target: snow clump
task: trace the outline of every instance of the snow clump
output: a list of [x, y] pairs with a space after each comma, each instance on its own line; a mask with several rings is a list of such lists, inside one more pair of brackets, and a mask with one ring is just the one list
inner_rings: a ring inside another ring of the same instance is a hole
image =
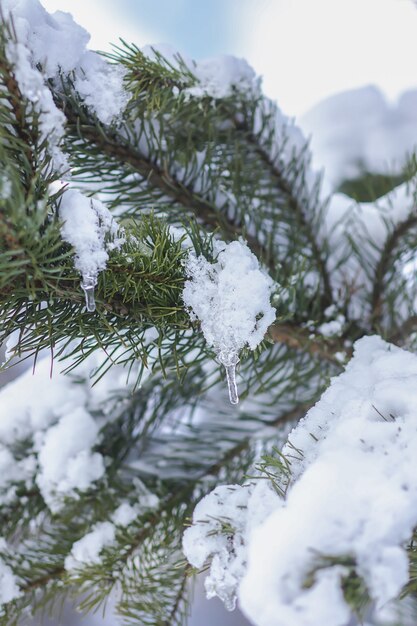
[[61, 74], [73, 73], [73, 82], [76, 90], [85, 104], [98, 118], [104, 124], [110, 124], [121, 114], [127, 104], [129, 97], [123, 86], [124, 70], [120, 65], [111, 64], [98, 54], [86, 48], [90, 38], [89, 33], [75, 22], [70, 14], [60, 11], [50, 14], [44, 9], [38, 0], [2, 0], [1, 6], [3, 19], [12, 22], [16, 38], [11, 38], [7, 45], [6, 54], [11, 65], [21, 94], [31, 102], [35, 111], [39, 114], [40, 139], [46, 143], [48, 152], [53, 159], [55, 170], [63, 172], [68, 170], [68, 164], [59, 147], [64, 134], [65, 116], [55, 105], [51, 92], [47, 84], [47, 80], [58, 81]]
[[35, 444], [38, 449], [38, 459], [39, 469], [36, 480], [45, 501], [52, 511], [58, 511], [65, 496], [69, 494], [75, 494], [76, 490], [85, 491], [105, 474], [105, 469], [103, 456], [97, 452], [93, 452], [92, 447], [98, 442], [99, 428], [97, 423], [84, 407], [80, 407], [62, 416], [59, 421], [44, 433], [38, 433], [35, 437]]
[[123, 230], [119, 226], [111, 213], [99, 200], [86, 197], [77, 190], [70, 189], [64, 192], [59, 209], [59, 214], [63, 223], [61, 227], [61, 235], [64, 240], [74, 247], [75, 253], [74, 267], [81, 273], [84, 283], [91, 279], [96, 282], [99, 272], [105, 269], [108, 258], [108, 252], [121, 247], [124, 241]]
[[[282, 451], [290, 463], [290, 483], [283, 498], [270, 490], [262, 494], [261, 501], [256, 487], [219, 487], [199, 504], [194, 514], [193, 525], [184, 536], [184, 551], [190, 563], [201, 568], [208, 558], [212, 559], [208, 587], [209, 595], [217, 595], [231, 603], [235, 592], [242, 610], [255, 626], [347, 626], [350, 622], [350, 609], [343, 595], [342, 583], [354, 571], [364, 582], [376, 612], [397, 598], [409, 578], [407, 547], [417, 523], [417, 476], [414, 468], [417, 451], [417, 356], [374, 337], [364, 337], [356, 343], [354, 356], [342, 374], [334, 379], [320, 400], [295, 427]], [[228, 534], [220, 525], [220, 518], [229, 520]], [[232, 510], [239, 497], [242, 501], [238, 514]], [[346, 556], [353, 565], [346, 567]], [[219, 493], [224, 504], [219, 507]]]
[[194, 63], [194, 66], [190, 68], [198, 81], [196, 85], [187, 89], [185, 92], [194, 97], [201, 97], [208, 96], [215, 99], [220, 99], [233, 96], [235, 92], [241, 93], [245, 95], [253, 95], [259, 91], [259, 86], [260, 82], [253, 69], [244, 59], [240, 59], [230, 55], [221, 55], [221, 56], [202, 60]]
[[210, 559], [210, 568], [204, 582], [207, 598], [220, 597], [228, 610], [233, 610], [236, 605], [237, 590], [246, 570], [247, 552], [247, 534], [252, 527], [259, 525], [275, 506], [280, 505], [280, 500], [267, 482], [259, 481], [242, 486], [236, 485], [218, 486], [198, 503], [193, 514], [193, 524], [185, 531], [183, 539], [183, 550], [186, 557], [193, 567], [201, 570]]
[[96, 523], [89, 532], [73, 544], [70, 554], [65, 558], [65, 569], [69, 572], [75, 571], [86, 564], [100, 563], [101, 558], [101, 554], [104, 549], [110, 547], [115, 544], [117, 527], [125, 528], [131, 524], [135, 519], [147, 509], [151, 509], [156, 507], [158, 503], [158, 499], [151, 493], [141, 495], [137, 504], [133, 506], [127, 502], [123, 502], [113, 513], [110, 518], [111, 521], [104, 521]]
[[[94, 450], [100, 439], [100, 431], [107, 418], [94, 418], [98, 408], [102, 406], [105, 399], [127, 379], [122, 367], [115, 367], [93, 387], [88, 384], [74, 384], [73, 376], [51, 371], [50, 358], [46, 357], [37, 362], [35, 373], [30, 369], [0, 390], [0, 506], [14, 502], [18, 496], [17, 486], [23, 483], [28, 491], [33, 489], [35, 482], [49, 510], [59, 512], [68, 497], [78, 497], [79, 492], [86, 491], [104, 475], [105, 461], [102, 455]], [[101, 364], [103, 357], [96, 354], [89, 357], [77, 367], [78, 379], [88, 379], [90, 372]], [[23, 442], [28, 449], [24, 456], [15, 453], [21, 448]]]
[[186, 273], [189, 277], [185, 284], [183, 298], [185, 305], [189, 308], [191, 318], [200, 321], [202, 331], [207, 342], [217, 353], [224, 352], [238, 353], [247, 345], [252, 351], [261, 343], [270, 325], [275, 321], [276, 312], [269, 302], [274, 282], [260, 266], [256, 257], [249, 249], [246, 243], [242, 239], [229, 243], [215, 242], [215, 250], [218, 254], [216, 261], [212, 264], [204, 257], [190, 252], [186, 266]]

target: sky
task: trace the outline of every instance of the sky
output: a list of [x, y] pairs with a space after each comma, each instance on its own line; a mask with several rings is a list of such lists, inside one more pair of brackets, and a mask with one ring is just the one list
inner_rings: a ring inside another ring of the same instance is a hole
[[110, 41], [116, 42], [120, 36], [139, 45], [154, 43], [169, 43], [188, 56], [199, 58], [228, 54], [245, 57], [263, 77], [265, 93], [276, 100], [285, 113], [291, 116], [300, 116], [325, 97], [344, 90], [368, 84], [377, 84], [393, 102], [403, 90], [417, 86], [417, 5], [410, 0], [51, 0], [42, 0], [48, 11], [63, 10], [71, 12], [79, 23], [92, 33], [92, 48], [107, 49]]

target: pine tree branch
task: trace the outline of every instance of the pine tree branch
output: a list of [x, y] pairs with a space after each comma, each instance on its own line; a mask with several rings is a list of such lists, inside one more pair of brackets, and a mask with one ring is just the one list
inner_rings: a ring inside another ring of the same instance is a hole
[[161, 626], [172, 626], [177, 616], [186, 594], [189, 579], [188, 576], [188, 572], [192, 569], [188, 564], [183, 571], [182, 577], [181, 584], [177, 593], [176, 599], [169, 616], [164, 622]]
[[[21, 143], [21, 149], [25, 157], [20, 171], [26, 174], [26, 177], [25, 186], [28, 195], [31, 187], [31, 182], [35, 179], [36, 175], [35, 156], [33, 148], [37, 141], [37, 128], [29, 125], [27, 113], [25, 109], [23, 97], [11, 66], [2, 54], [0, 57], [0, 76], [2, 76], [5, 87], [4, 96], [9, 104], [14, 121], [10, 127], [15, 136]], [[26, 172], [29, 167], [29, 173]]]
[[[330, 340], [323, 337], [312, 336], [311, 331], [296, 325], [285, 324], [278, 322], [269, 327], [267, 335], [274, 343], [284, 344], [290, 348], [309, 353], [335, 365], [341, 367], [340, 354], [351, 355], [351, 351], [347, 350], [342, 339]], [[80, 288], [80, 279], [76, 276], [71, 277], [51, 277], [48, 281], [48, 291], [42, 282], [33, 282], [32, 289], [39, 289], [38, 296], [39, 301], [57, 298], [63, 302], [72, 302], [82, 307], [84, 303], [84, 296]], [[135, 324], [143, 314], [149, 316], [152, 310], [149, 303], [137, 301], [133, 303], [126, 302], [122, 290], [114, 293], [110, 296], [102, 292], [100, 280], [96, 292], [96, 300], [99, 307], [111, 313], [123, 316], [125, 324], [129, 319]], [[171, 302], [170, 325], [174, 328], [176, 322], [179, 328], [185, 328], [188, 324], [191, 328], [191, 323], [187, 321], [187, 315], [181, 313], [183, 306], [180, 298], [181, 288], [178, 284], [178, 302]], [[129, 277], [136, 281], [145, 280], [156, 283], [156, 289], [159, 283], [164, 283], [164, 277], [143, 274], [126, 269], [122, 272], [124, 280], [129, 270]], [[0, 299], [4, 299], [13, 294], [20, 285], [16, 283], [0, 290]], [[174, 309], [177, 309], [177, 323], [173, 317]], [[109, 262], [108, 271], [112, 272], [112, 264]], [[24, 282], [20, 288], [25, 289]]]
[[[164, 511], [170, 510], [182, 502], [192, 502], [192, 497], [197, 484], [207, 476], [217, 476], [224, 467], [251, 447], [252, 441], [250, 436], [245, 438], [227, 451], [217, 462], [209, 466], [197, 477], [182, 488], [175, 491], [161, 503], [160, 507], [147, 515], [145, 524], [133, 538], [129, 547], [121, 552], [118, 558], [119, 562], [124, 563], [130, 558], [144, 541], [152, 534]], [[23, 593], [46, 587], [50, 583], [63, 578], [68, 574], [63, 566], [57, 566], [41, 576], [30, 581], [21, 588]], [[298, 419], [308, 411], [312, 403], [303, 403], [272, 421], [268, 426], [277, 427], [281, 425]]]
[[69, 122], [76, 127], [81, 138], [92, 143], [106, 155], [122, 164], [128, 165], [144, 179], [148, 185], [160, 191], [174, 202], [190, 210], [200, 221], [213, 230], [219, 228], [226, 238], [233, 240], [241, 236], [245, 238], [251, 250], [260, 260], [268, 258], [267, 252], [255, 237], [245, 232], [243, 226], [227, 219], [227, 211], [222, 212], [202, 195], [180, 181], [166, 169], [163, 168], [127, 143], [119, 134], [102, 129], [98, 130], [95, 126], [79, 125], [77, 118], [65, 108], [65, 113]]
[[21, 587], [22, 592], [25, 593], [33, 591], [37, 589], [42, 588], [46, 586], [51, 582], [61, 578], [65, 575], [66, 571], [63, 566], [59, 566], [54, 568], [46, 573], [40, 577], [29, 582], [25, 585]]
[[[225, 128], [222, 140], [226, 145], [234, 137], [230, 133], [230, 127], [249, 146], [276, 184], [276, 188], [287, 199], [287, 207], [294, 215], [299, 226], [310, 245], [311, 251], [321, 277], [324, 291], [323, 307], [330, 305], [332, 301], [331, 281], [323, 254], [314, 232], [313, 215], [309, 216], [306, 212], [302, 199], [298, 197], [296, 191], [280, 166], [272, 158], [259, 137], [253, 132], [253, 120], [262, 102], [262, 96], [254, 94], [236, 94], [236, 99], [206, 97], [208, 98], [197, 99], [202, 112], [208, 106], [208, 111], [217, 110], [220, 122], [215, 130], [221, 134], [220, 128]], [[134, 46], [122, 42], [122, 47], [116, 48], [116, 52], [107, 58], [122, 64], [127, 68], [129, 77], [128, 84], [137, 99], [139, 94], [150, 100], [155, 89], [161, 94], [171, 92], [173, 85], [179, 93], [185, 88], [198, 84], [198, 79], [178, 55], [175, 65], [156, 50], [154, 52], [156, 59], [150, 59]], [[250, 247], [259, 256], [256, 251], [257, 241], [250, 241]], [[170, 109], [176, 103], [170, 102], [165, 109], [169, 115]], [[265, 261], [275, 261], [267, 256], [263, 256]], [[281, 258], [280, 262], [284, 265], [286, 260]], [[302, 176], [298, 180], [303, 184]], [[149, 96], [147, 90], [152, 91]], [[270, 115], [266, 111], [266, 118]]]
[[406, 235], [409, 230], [417, 225], [417, 214], [412, 214], [405, 220], [396, 225], [396, 226], [386, 240], [374, 273], [373, 289], [371, 299], [371, 313], [372, 329], [378, 331], [382, 322], [383, 312], [383, 302], [385, 282], [386, 276], [392, 265], [392, 256], [402, 237]]
[[[218, 461], [208, 467], [192, 482], [174, 493], [162, 503], [161, 507], [148, 516], [146, 527], [142, 528], [133, 538], [130, 548], [120, 557], [125, 561], [129, 558], [146, 538], [152, 533], [154, 526], [159, 520], [162, 512], [173, 508], [177, 503], [190, 501], [194, 492], [196, 484], [208, 476], [217, 476], [221, 470], [236, 458], [249, 449], [252, 443], [252, 437], [248, 436], [227, 451]], [[309, 410], [311, 403], [304, 403], [287, 412], [271, 422], [268, 426], [275, 427], [293, 421], [299, 418]]]

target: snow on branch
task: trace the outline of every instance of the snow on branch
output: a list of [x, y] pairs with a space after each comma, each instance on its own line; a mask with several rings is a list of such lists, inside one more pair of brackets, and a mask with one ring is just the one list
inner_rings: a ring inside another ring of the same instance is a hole
[[334, 297], [335, 301], [345, 301], [351, 319], [362, 320], [374, 317], [380, 321], [382, 305], [382, 293], [386, 292], [384, 282], [387, 271], [392, 268], [396, 248], [402, 236], [415, 226], [416, 216], [416, 178], [398, 186], [389, 193], [374, 202], [358, 203], [344, 194], [334, 194], [329, 200], [321, 233], [321, 243], [328, 242], [331, 250], [328, 263], [332, 277]]
[[190, 278], [185, 285], [183, 295], [185, 305], [190, 308], [195, 319], [199, 319], [206, 341], [218, 353], [223, 350], [240, 352], [246, 345], [253, 351], [263, 339], [269, 326], [275, 319], [275, 310], [270, 303], [270, 297], [274, 281], [262, 270], [257, 259], [242, 239], [228, 244], [216, 241], [214, 245], [218, 255], [215, 263], [211, 263], [204, 257], [190, 253], [186, 267], [186, 272]]
[[186, 92], [195, 97], [201, 97], [208, 96], [216, 99], [225, 98], [233, 96], [235, 92], [240, 92], [247, 96], [253, 96], [259, 93], [260, 80], [246, 60], [237, 58], [230, 55], [221, 55], [223, 56], [203, 60], [195, 62], [191, 69], [198, 80], [198, 84], [187, 89]]
[[[232, 605], [235, 592], [241, 608], [256, 626], [347, 626], [351, 612], [343, 593], [344, 584], [352, 569], [364, 586], [376, 611], [397, 597], [408, 580], [408, 559], [406, 547], [417, 524], [417, 479], [415, 468], [417, 449], [417, 357], [374, 336], [356, 342], [354, 356], [343, 374], [334, 379], [318, 403], [294, 429], [282, 451], [289, 464], [291, 478], [285, 497], [252, 483], [242, 487], [234, 486], [219, 488], [205, 498], [195, 510], [193, 526], [184, 534], [184, 551], [190, 563], [200, 568], [211, 557], [211, 568], [207, 585], [209, 595], [218, 595]], [[238, 499], [244, 499], [244, 506], [233, 506]]]
[[[75, 497], [89, 489], [93, 483], [101, 478], [105, 471], [104, 457], [93, 449], [99, 442], [100, 421], [95, 418], [96, 409], [109, 392], [118, 386], [120, 373], [115, 367], [114, 376], [109, 374], [97, 385], [91, 388], [87, 385], [74, 384], [72, 377], [55, 372], [51, 379], [50, 358], [44, 358], [37, 365], [35, 374], [30, 370], [0, 391], [0, 404], [3, 412], [0, 427], [0, 504], [9, 504], [17, 499], [16, 484], [23, 483], [30, 489], [35, 481], [45, 502], [51, 511], [56, 512], [60, 510], [66, 498]], [[77, 371], [79, 376], [88, 378], [90, 369], [100, 362], [91, 356]], [[23, 442], [29, 442], [28, 454], [21, 459], [15, 452]]]
[[51, 16], [37, 0], [2, 0], [1, 17], [11, 24], [13, 36], [7, 44], [6, 53], [12, 68], [22, 95], [31, 102], [40, 119], [41, 140], [46, 142], [56, 170], [65, 171], [68, 167], [64, 156], [59, 149], [64, 133], [65, 116], [56, 108], [47, 80], [56, 81], [61, 74], [70, 75], [76, 91], [84, 103], [98, 118], [104, 124], [109, 124], [117, 118], [126, 106], [129, 96], [123, 87], [124, 69], [119, 65], [110, 64], [98, 54], [86, 49], [90, 36], [84, 28], [76, 24], [69, 13], [57, 11]]
[[113, 545], [116, 543], [116, 536], [118, 528], [125, 528], [137, 518], [143, 511], [152, 509], [157, 507], [158, 502], [158, 498], [152, 494], [148, 493], [139, 497], [139, 502], [134, 506], [126, 502], [120, 504], [110, 517], [111, 521], [104, 521], [96, 523], [88, 533], [74, 543], [72, 547], [71, 552], [65, 559], [65, 569], [70, 573], [75, 572], [85, 564], [100, 563], [100, 554], [104, 549]]
[[214, 241], [214, 248], [218, 255], [215, 263], [211, 263], [203, 256], [196, 256], [194, 252], [190, 253], [186, 267], [186, 273], [189, 277], [184, 286], [183, 297], [186, 307], [190, 310], [191, 318], [200, 321], [202, 331], [207, 342], [215, 351], [220, 361], [226, 368], [228, 379], [231, 403], [236, 404], [238, 400], [234, 378], [234, 368], [239, 360], [239, 354], [246, 346], [253, 350], [261, 343], [270, 325], [275, 321], [276, 313], [270, 303], [273, 281], [260, 266], [257, 259], [242, 239], [229, 243]]
[[105, 269], [108, 258], [108, 251], [120, 248], [124, 241], [123, 229], [120, 229], [115, 219], [107, 208], [97, 199], [88, 198], [77, 190], [69, 189], [62, 195], [59, 210], [60, 217], [63, 222], [61, 229], [61, 237], [75, 248], [75, 268], [82, 274], [82, 285], [86, 294], [87, 308], [94, 311], [94, 290], [99, 272]]

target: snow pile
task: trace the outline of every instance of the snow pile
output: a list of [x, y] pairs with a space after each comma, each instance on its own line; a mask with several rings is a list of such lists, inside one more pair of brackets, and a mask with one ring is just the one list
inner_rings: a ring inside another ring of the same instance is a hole
[[314, 166], [319, 169], [324, 168], [327, 180], [335, 189], [346, 179], [354, 179], [365, 171], [383, 174], [401, 173], [407, 156], [413, 152], [417, 145], [417, 90], [412, 90], [403, 94], [396, 105], [390, 105], [379, 89], [373, 86], [368, 86], [335, 95], [320, 103], [298, 121], [305, 133], [312, 136], [311, 144]]
[[[17, 598], [22, 595], [22, 593], [19, 588], [17, 580], [10, 567], [0, 558], [0, 606], [1, 606]], [[3, 550], [6, 548], [6, 544], [4, 540], [0, 538], [0, 549]]]
[[206, 59], [196, 62], [190, 69], [198, 81], [198, 84], [187, 89], [186, 93], [195, 97], [203, 97], [207, 96], [216, 99], [231, 97], [236, 93], [241, 93], [246, 96], [250, 96], [259, 92], [259, 80], [251, 66], [244, 59], [240, 59], [230, 55], [223, 55], [218, 57]]
[[91, 531], [79, 540], [73, 544], [71, 554], [65, 558], [65, 569], [68, 571], [76, 570], [82, 563], [100, 563], [100, 552], [106, 547], [112, 544], [115, 540], [115, 526], [110, 522], [100, 522], [95, 524]]
[[256, 484], [219, 486], [199, 502], [193, 513], [193, 525], [185, 531], [183, 539], [183, 552], [192, 566], [200, 569], [204, 567], [207, 561], [211, 559], [210, 570], [204, 582], [208, 599], [217, 596], [224, 602], [227, 609], [232, 611], [235, 607], [237, 590], [246, 570], [247, 551], [246, 538], [250, 529], [262, 522], [275, 506], [280, 506], [280, 500], [268, 483], [260, 481]]
[[141, 47], [141, 52], [151, 60], [157, 62], [166, 62], [167, 67], [181, 72], [185, 66], [196, 79], [198, 83], [184, 89], [184, 93], [190, 96], [198, 98], [209, 97], [215, 99], [227, 98], [239, 93], [248, 96], [252, 96], [260, 92], [260, 79], [256, 76], [255, 72], [245, 59], [238, 58], [231, 55], [221, 55], [217, 57], [203, 59], [196, 61], [181, 53], [169, 44], [153, 44]]
[[90, 36], [82, 27], [76, 24], [69, 13], [58, 11], [51, 15], [44, 9], [38, 0], [2, 0], [2, 12], [5, 19], [12, 20], [17, 40], [8, 42], [7, 55], [13, 69], [20, 91], [33, 105], [40, 118], [41, 139], [48, 142], [48, 151], [54, 159], [56, 169], [67, 168], [65, 160], [58, 147], [64, 134], [65, 117], [56, 107], [46, 81], [57, 79], [60, 73], [67, 74], [74, 71], [73, 81], [76, 89], [85, 103], [97, 116], [102, 123], [109, 124], [120, 115], [127, 103], [128, 96], [123, 87], [124, 70], [119, 66], [111, 65], [95, 52], [86, 49]]
[[274, 282], [260, 266], [257, 259], [242, 239], [231, 243], [215, 242], [215, 252], [219, 254], [215, 262], [211, 263], [202, 256], [197, 257], [190, 252], [186, 266], [186, 273], [189, 277], [185, 284], [183, 298], [185, 305], [189, 308], [192, 319], [199, 319], [206, 342], [217, 352], [238, 353], [246, 346], [254, 350], [264, 338], [268, 328], [275, 320], [276, 312], [269, 302]]
[[[242, 533], [243, 522], [239, 521], [240, 542], [246, 545], [245, 572], [237, 586], [240, 607], [256, 626], [348, 626], [351, 611], [344, 599], [341, 584], [350, 571], [336, 562], [348, 556], [355, 565], [356, 573], [362, 578], [377, 609], [396, 598], [408, 580], [408, 559], [405, 547], [417, 524], [417, 476], [414, 468], [417, 451], [417, 357], [376, 337], [365, 337], [356, 343], [354, 356], [343, 374], [334, 379], [321, 399], [292, 432], [282, 453], [291, 461], [291, 482], [285, 498], [266, 494], [269, 501], [263, 509], [244, 486], [246, 500], [240, 514], [247, 517], [247, 524]], [[222, 537], [216, 527], [204, 537], [201, 516], [208, 520], [221, 516], [216, 498], [211, 494], [199, 513], [194, 515], [194, 536], [187, 530], [184, 542], [187, 558], [198, 567], [208, 556], [221, 550]], [[223, 582], [214, 593], [224, 597], [229, 591], [226, 562]], [[233, 552], [235, 538], [230, 531], [229, 550]], [[226, 509], [226, 516], [240, 520]]]
[[91, 51], [86, 51], [83, 55], [75, 72], [75, 78], [74, 85], [77, 92], [84, 102], [86, 106], [92, 110], [103, 124], [108, 125], [115, 121], [121, 114], [127, 105], [129, 98], [129, 94], [124, 90], [123, 83], [125, 72], [122, 66], [109, 64], [100, 56], [96, 53]]
[[29, 49], [21, 43], [10, 41], [7, 47], [7, 53], [8, 59], [12, 66], [22, 96], [32, 103], [35, 111], [39, 114], [39, 123], [40, 143], [47, 145], [47, 151], [52, 159], [54, 168], [58, 171], [65, 172], [69, 167], [65, 157], [59, 148], [64, 133], [65, 115], [56, 108], [51, 92], [44, 82], [44, 78], [39, 70], [34, 66]]
[[108, 258], [108, 252], [121, 246], [124, 241], [123, 232], [110, 212], [99, 200], [88, 198], [78, 191], [71, 189], [64, 192], [59, 209], [59, 213], [63, 224], [61, 228], [61, 237], [75, 248], [75, 266], [86, 282], [89, 278], [96, 280], [99, 272], [105, 269]]
[[2, 0], [2, 11], [5, 18], [13, 20], [13, 26], [19, 42], [29, 49], [34, 66], [40, 64], [46, 78], [54, 78], [61, 69], [66, 74], [74, 69], [78, 64], [90, 38], [88, 32], [76, 23], [70, 14], [58, 10], [52, 15], [47, 12], [38, 0]]
[[92, 447], [98, 442], [99, 428], [97, 423], [84, 407], [79, 407], [63, 415], [55, 425], [50, 427], [45, 433], [36, 433], [35, 438], [35, 444], [38, 451], [38, 459], [39, 469], [36, 481], [45, 501], [52, 511], [59, 510], [62, 496], [73, 494], [77, 491], [86, 491], [90, 485], [102, 477], [105, 472], [104, 460], [101, 454], [92, 451]]
[[[320, 239], [329, 243], [331, 251], [328, 260], [328, 266], [332, 280], [335, 301], [348, 303], [350, 317], [356, 319], [369, 318], [369, 296], [372, 291], [375, 265], [386, 241], [397, 225], [404, 221], [414, 212], [417, 193], [416, 179], [397, 187], [391, 192], [374, 202], [366, 203], [358, 203], [344, 194], [333, 194], [327, 206]], [[356, 249], [360, 252], [358, 256]]]
[[341, 334], [345, 325], [346, 321], [345, 316], [339, 313], [335, 319], [323, 323], [317, 328], [317, 332], [323, 336], [327, 338], [333, 337]]
[[[104, 399], [126, 379], [126, 373], [115, 367], [94, 386], [75, 384], [72, 377], [55, 372], [51, 380], [50, 358], [38, 361], [34, 375], [30, 370], [0, 390], [0, 505], [16, 499], [16, 486], [23, 482], [29, 490], [36, 482], [47, 505], [54, 511], [59, 510], [65, 497], [76, 497], [76, 492], [86, 490], [104, 474], [104, 458], [98, 453], [93, 451], [93, 447], [98, 443], [100, 422], [92, 416], [102, 404]], [[99, 364], [96, 356], [92, 356], [77, 368], [77, 376], [88, 378], [91, 369]], [[21, 450], [23, 443], [28, 452], [22, 457]], [[17, 459], [14, 454], [15, 447], [19, 451]]]
[[75, 571], [84, 564], [100, 563], [100, 553], [107, 547], [109, 547], [115, 543], [117, 527], [125, 528], [135, 520], [144, 510], [155, 507], [159, 500], [151, 494], [144, 494], [144, 496], [139, 498], [138, 504], [133, 506], [126, 502], [122, 503], [111, 515], [111, 521], [97, 522], [89, 532], [72, 545], [71, 553], [65, 558], [65, 569], [69, 572]]

